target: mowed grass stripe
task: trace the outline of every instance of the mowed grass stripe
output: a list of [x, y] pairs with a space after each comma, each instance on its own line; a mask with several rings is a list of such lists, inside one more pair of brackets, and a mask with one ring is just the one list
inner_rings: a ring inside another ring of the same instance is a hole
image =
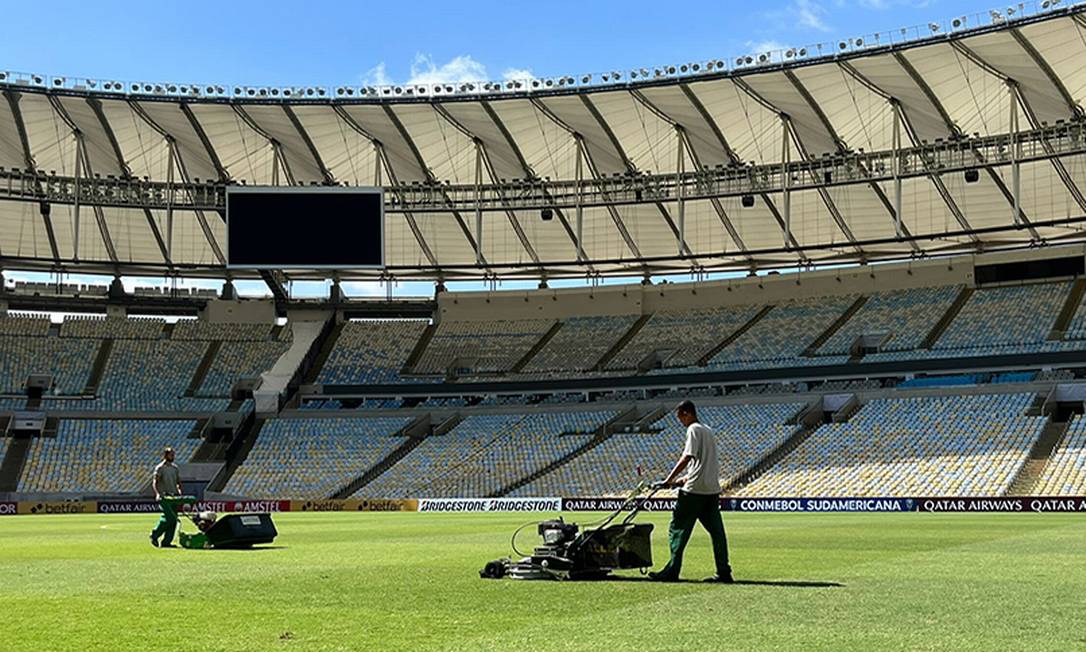
[[[800, 587], [773, 585], [710, 586], [693, 583], [662, 585], [639, 581], [584, 583], [483, 581], [476, 574], [485, 561], [507, 554], [511, 531], [533, 517], [521, 514], [350, 514], [277, 514], [278, 549], [247, 552], [156, 550], [145, 541], [154, 517], [107, 515], [8, 518], [0, 522], [0, 598], [5, 606], [4, 650], [132, 649], [229, 650], [609, 649], [1086, 649], [1086, 633], [1078, 625], [1086, 591], [1086, 573], [1078, 562], [1086, 551], [1086, 520], [1080, 515], [824, 514], [733, 514], [726, 517], [738, 579], [837, 582], [841, 587]], [[683, 576], [697, 579], [713, 572], [706, 534], [698, 531], [689, 550]], [[659, 566], [666, 552], [666, 513], [641, 516], [657, 525], [653, 544]], [[531, 527], [522, 534], [522, 548], [535, 544]], [[596, 515], [575, 515], [585, 523]]]

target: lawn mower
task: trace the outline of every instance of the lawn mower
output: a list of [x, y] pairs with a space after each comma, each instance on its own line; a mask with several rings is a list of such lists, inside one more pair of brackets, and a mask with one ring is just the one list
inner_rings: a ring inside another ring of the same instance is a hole
[[[652, 524], [636, 524], [632, 522], [640, 510], [642, 501], [650, 499], [663, 486], [641, 483], [628, 494], [618, 508], [602, 520], [582, 529], [578, 524], [565, 522], [562, 517], [523, 525], [514, 532], [511, 543], [514, 553], [521, 557], [517, 562], [507, 557], [489, 562], [479, 573], [482, 578], [583, 580], [602, 579], [615, 570], [648, 568], [652, 566], [651, 541]], [[516, 548], [517, 535], [523, 530], [534, 524], [543, 542], [528, 556]], [[628, 514], [618, 523], [613, 523], [618, 516], [629, 509]]]
[[229, 514], [220, 519], [215, 512], [204, 510], [196, 511], [197, 499], [193, 496], [180, 496], [163, 499], [163, 508], [172, 507], [179, 516], [190, 521], [198, 530], [193, 533], [185, 532], [183, 526], [179, 534], [179, 541], [182, 548], [191, 549], [241, 549], [250, 548], [256, 544], [267, 544], [273, 542], [278, 533], [269, 514]]

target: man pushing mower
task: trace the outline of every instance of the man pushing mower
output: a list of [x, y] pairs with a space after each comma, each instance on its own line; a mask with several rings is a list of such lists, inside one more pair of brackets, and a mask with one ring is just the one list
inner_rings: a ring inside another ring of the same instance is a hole
[[152, 486], [155, 496], [162, 510], [162, 514], [156, 527], [150, 534], [151, 544], [156, 547], [174, 547], [173, 540], [178, 523], [177, 509], [178, 505], [177, 499], [182, 495], [180, 472], [179, 468], [174, 464], [175, 453], [172, 447], [164, 448], [162, 461], [154, 467]]
[[[650, 579], [657, 581], [678, 581], [684, 551], [697, 521], [710, 533], [717, 573], [704, 581], [727, 583], [734, 582], [729, 562], [726, 536], [719, 508], [720, 476], [719, 460], [713, 432], [699, 422], [694, 404], [687, 399], [677, 406], [676, 417], [687, 429], [685, 446], [682, 455], [666, 479], [657, 486], [668, 487], [680, 487], [669, 528], [670, 561], [661, 571], [649, 573]], [[679, 477], [685, 471], [685, 476]]]

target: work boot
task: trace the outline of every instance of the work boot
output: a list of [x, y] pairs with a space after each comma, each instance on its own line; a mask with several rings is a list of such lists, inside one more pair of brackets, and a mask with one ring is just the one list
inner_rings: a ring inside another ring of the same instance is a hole
[[661, 582], [677, 582], [679, 578], [676, 576], [662, 572], [650, 571], [647, 575], [650, 581]]
[[710, 583], [717, 583], [730, 584], [734, 583], [734, 580], [730, 570], [724, 574], [717, 574], [704, 579], [703, 582]]
[[150, 541], [151, 545], [155, 547], [159, 547], [159, 543], [157, 538], [154, 534], [153, 531], [149, 536]]

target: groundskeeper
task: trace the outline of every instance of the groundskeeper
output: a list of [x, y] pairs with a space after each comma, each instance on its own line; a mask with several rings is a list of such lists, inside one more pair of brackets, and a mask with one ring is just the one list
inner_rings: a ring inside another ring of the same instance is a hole
[[168, 447], [163, 450], [163, 460], [154, 467], [152, 485], [156, 500], [162, 510], [162, 514], [156, 527], [150, 534], [151, 545], [158, 547], [174, 547], [173, 540], [178, 523], [176, 497], [181, 496], [182, 492], [179, 469], [174, 463], [175, 453], [172, 448]]
[[670, 560], [662, 570], [649, 573], [650, 579], [658, 581], [678, 581], [684, 550], [690, 538], [696, 522], [700, 522], [711, 536], [716, 573], [704, 581], [727, 583], [733, 582], [724, 527], [719, 508], [720, 485], [719, 480], [720, 471], [719, 460], [713, 431], [699, 422], [695, 406], [690, 400], [684, 400], [676, 409], [677, 418], [687, 429], [685, 446], [681, 456], [667, 477], [661, 484], [668, 487], [680, 487], [669, 527]]

